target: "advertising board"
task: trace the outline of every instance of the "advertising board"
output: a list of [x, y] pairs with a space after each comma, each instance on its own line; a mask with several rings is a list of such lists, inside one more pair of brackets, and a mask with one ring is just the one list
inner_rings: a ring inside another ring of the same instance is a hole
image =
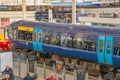
[[3, 28], [9, 25], [10, 25], [10, 18], [1, 18], [1, 28]]

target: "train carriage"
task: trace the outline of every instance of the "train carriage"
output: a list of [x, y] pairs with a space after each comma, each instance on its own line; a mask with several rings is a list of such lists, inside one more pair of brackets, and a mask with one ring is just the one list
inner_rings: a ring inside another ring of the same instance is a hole
[[10, 42], [9, 39], [8, 39], [4, 36], [5, 32], [4, 34], [4, 29], [2, 28], [0, 28], [0, 51], [10, 51], [11, 50], [10, 46]]
[[66, 56], [79, 59], [88, 61], [103, 65], [112, 66], [115, 68], [119, 68], [120, 66], [120, 43], [119, 38], [120, 40], [120, 31], [119, 29], [109, 28], [95, 28], [97, 27], [79, 25], [65, 24], [46, 23], [40, 22], [21, 21], [19, 21], [10, 25], [9, 27], [5, 28], [5, 29], [8, 33], [9, 38], [13, 39], [12, 40], [12, 42], [15, 48], [28, 49], [37, 52], [37, 51], [44, 52], [52, 54], [56, 54], [64, 56]]

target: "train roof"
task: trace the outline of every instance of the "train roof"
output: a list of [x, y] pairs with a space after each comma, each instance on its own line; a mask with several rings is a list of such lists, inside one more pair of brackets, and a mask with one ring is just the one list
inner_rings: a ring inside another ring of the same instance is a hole
[[89, 26], [81, 25], [67, 24], [52, 23], [46, 22], [42, 22], [38, 21], [40, 22], [33, 21], [29, 21], [21, 20], [22, 21], [18, 21], [11, 24], [11, 25], [22, 26], [27, 26], [37, 28], [44, 27], [55, 28], [59, 30], [62, 29], [75, 32], [82, 32], [80, 31], [84, 32], [88, 32], [89, 34], [89, 32], [94, 33], [103, 34], [107, 34], [111, 35], [120, 36], [120, 29], [118, 28], [111, 28], [101, 27]]

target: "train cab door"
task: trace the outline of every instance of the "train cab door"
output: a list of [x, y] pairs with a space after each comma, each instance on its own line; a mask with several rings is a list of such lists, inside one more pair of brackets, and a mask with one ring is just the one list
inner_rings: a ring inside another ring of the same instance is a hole
[[33, 41], [33, 49], [36, 51], [42, 51], [42, 31], [43, 33], [42, 29], [38, 29], [34, 28]]
[[113, 47], [113, 37], [111, 36], [106, 36], [105, 44], [106, 42], [105, 47], [105, 58], [106, 64], [112, 65], [113, 63], [112, 59]]
[[105, 63], [105, 54], [104, 56], [105, 49], [105, 45], [104, 47], [105, 43], [105, 36], [98, 36], [98, 40], [97, 53], [98, 59], [98, 63]]

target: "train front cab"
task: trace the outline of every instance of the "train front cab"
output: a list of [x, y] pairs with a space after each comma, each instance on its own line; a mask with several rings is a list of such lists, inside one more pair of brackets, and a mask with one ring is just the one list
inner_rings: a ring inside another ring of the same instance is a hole
[[6, 31], [8, 35], [7, 36], [13, 40], [14, 47], [20, 49], [25, 49], [37, 51], [42, 51], [42, 31], [43, 33], [42, 29], [32, 27], [24, 26], [10, 26], [6, 28]]
[[[26, 38], [30, 38], [30, 41], [28, 41], [29, 39], [26, 39], [22, 41], [26, 43], [28, 43], [27, 46], [26, 45], [23, 45], [23, 46], [26, 46], [27, 49], [31, 49], [32, 48], [32, 50], [34, 50], [34, 51], [42, 51], [42, 32], [43, 32], [42, 29], [39, 29], [40, 28], [26, 27], [26, 26], [18, 26], [18, 30], [19, 30], [19, 32], [25, 32], [21, 34]], [[25, 35], [24, 33], [31, 34], [31, 37], [26, 37], [29, 36], [29, 35], [24, 36]], [[30, 45], [30, 43], [32, 44]], [[20, 36], [20, 33], [19, 33]], [[21, 47], [24, 48], [24, 47]], [[32, 46], [30, 47], [30, 46]]]

